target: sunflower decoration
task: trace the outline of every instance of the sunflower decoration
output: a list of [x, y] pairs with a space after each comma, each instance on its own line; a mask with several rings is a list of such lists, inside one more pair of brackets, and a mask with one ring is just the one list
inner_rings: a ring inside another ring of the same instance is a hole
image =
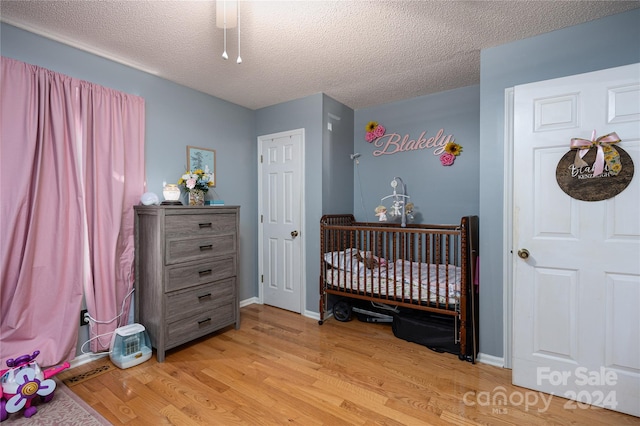
[[369, 121], [365, 128], [366, 131], [365, 140], [370, 143], [376, 139], [381, 137], [385, 135], [386, 130], [384, 126], [380, 125], [377, 121]]
[[462, 151], [462, 146], [458, 144], [453, 141], [451, 141], [446, 144], [445, 148], [445, 152], [447, 152], [455, 156], [459, 156]]
[[444, 153], [440, 157], [441, 164], [444, 166], [449, 166], [453, 164], [457, 156], [459, 156], [462, 151], [462, 146], [456, 143], [452, 140], [446, 144], [444, 148]]

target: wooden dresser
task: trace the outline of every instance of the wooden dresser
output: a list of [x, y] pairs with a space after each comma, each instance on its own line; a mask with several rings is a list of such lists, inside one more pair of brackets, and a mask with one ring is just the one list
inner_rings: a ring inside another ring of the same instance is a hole
[[135, 320], [146, 328], [153, 346], [157, 351], [158, 362], [163, 362], [167, 350], [175, 347], [233, 324], [237, 330], [240, 325], [238, 291], [239, 225], [239, 206], [209, 207], [175, 206], [135, 206]]

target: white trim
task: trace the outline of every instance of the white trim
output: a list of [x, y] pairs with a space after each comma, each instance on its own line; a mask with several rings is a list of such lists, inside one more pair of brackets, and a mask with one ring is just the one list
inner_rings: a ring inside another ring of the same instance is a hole
[[[241, 308], [253, 304], [263, 304], [256, 297], [252, 297], [239, 302]], [[320, 320], [320, 316], [318, 312], [310, 311], [306, 309], [303, 309], [302, 316], [309, 318], [314, 319], [318, 321]], [[327, 312], [329, 313], [325, 313], [325, 322], [329, 318], [333, 316], [331, 312]]]
[[109, 352], [95, 353], [97, 354], [90, 353], [82, 354], [76, 357], [70, 361], [70, 369], [72, 369], [80, 366], [97, 360], [105, 357], [109, 355]]
[[486, 354], [482, 353], [479, 353], [476, 359], [477, 361], [481, 363], [498, 367], [503, 368], [505, 367], [504, 362], [504, 358]]
[[306, 306], [306, 248], [305, 195], [305, 150], [306, 140], [304, 127], [287, 131], [259, 136], [257, 137], [258, 147], [257, 157], [258, 169], [258, 255], [258, 287], [259, 291], [258, 302], [263, 305], [264, 299], [264, 284], [260, 278], [264, 274], [263, 267], [264, 254], [263, 251], [263, 224], [260, 218], [263, 210], [262, 195], [262, 165], [261, 158], [263, 146], [263, 140], [297, 135], [301, 135], [301, 161], [300, 170], [302, 182], [300, 189], [300, 237], [301, 241], [300, 266], [300, 308], [301, 312], [305, 312]]
[[320, 316], [318, 312], [315, 312], [304, 309], [303, 312], [303, 316], [314, 319], [319, 321], [320, 320]]
[[504, 148], [503, 205], [503, 278], [503, 362], [505, 368], [512, 368], [512, 351], [513, 293], [513, 183], [513, 146], [514, 142], [513, 131], [514, 109], [514, 88], [506, 88], [504, 98]]
[[263, 204], [262, 199], [262, 163], [263, 137], [259, 136], [257, 139], [257, 161], [258, 183], [258, 266], [257, 285], [259, 293], [258, 294], [257, 303], [263, 304], [264, 298], [264, 293], [262, 280], [261, 278], [264, 272], [263, 269], [263, 246], [264, 232], [263, 228], [262, 215]]
[[239, 302], [239, 306], [240, 308], [253, 304], [262, 304], [258, 297], [252, 297], [247, 299], [246, 299]]
[[136, 63], [128, 59], [125, 59], [95, 48], [94, 46], [91, 46], [81, 43], [77, 40], [50, 33], [41, 29], [10, 18], [3, 17], [1, 21], [21, 29], [41, 36], [54, 41], [73, 47], [97, 56], [152, 75], [157, 76], [162, 76], [157, 70], [152, 70], [141, 64]]

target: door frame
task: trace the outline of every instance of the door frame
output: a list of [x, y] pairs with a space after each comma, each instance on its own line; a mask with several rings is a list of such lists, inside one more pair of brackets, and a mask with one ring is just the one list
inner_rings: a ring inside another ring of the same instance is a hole
[[259, 304], [264, 304], [264, 280], [262, 279], [264, 272], [263, 264], [264, 260], [263, 244], [264, 238], [264, 233], [262, 217], [264, 208], [262, 194], [262, 186], [263, 182], [262, 177], [263, 165], [261, 158], [264, 140], [295, 135], [300, 135], [301, 146], [300, 147], [301, 163], [300, 168], [302, 183], [300, 186], [300, 236], [299, 235], [301, 248], [300, 255], [300, 313], [303, 314], [306, 310], [306, 247], [305, 194], [306, 171], [305, 170], [305, 149], [306, 141], [304, 128], [300, 128], [287, 131], [257, 136], [258, 196], [258, 272], [257, 278], [259, 291], [258, 300]]
[[503, 326], [503, 368], [512, 369], [513, 335], [513, 274], [514, 266], [513, 243], [513, 193], [514, 177], [513, 173], [514, 129], [514, 87], [505, 88], [504, 99], [504, 134], [503, 207], [503, 221], [504, 225], [503, 234]]

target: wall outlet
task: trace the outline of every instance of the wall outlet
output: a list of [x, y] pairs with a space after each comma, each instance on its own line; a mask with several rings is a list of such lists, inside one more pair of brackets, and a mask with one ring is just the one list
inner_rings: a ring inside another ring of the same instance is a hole
[[89, 325], [89, 315], [87, 310], [86, 309], [82, 309], [80, 315], [80, 326]]

